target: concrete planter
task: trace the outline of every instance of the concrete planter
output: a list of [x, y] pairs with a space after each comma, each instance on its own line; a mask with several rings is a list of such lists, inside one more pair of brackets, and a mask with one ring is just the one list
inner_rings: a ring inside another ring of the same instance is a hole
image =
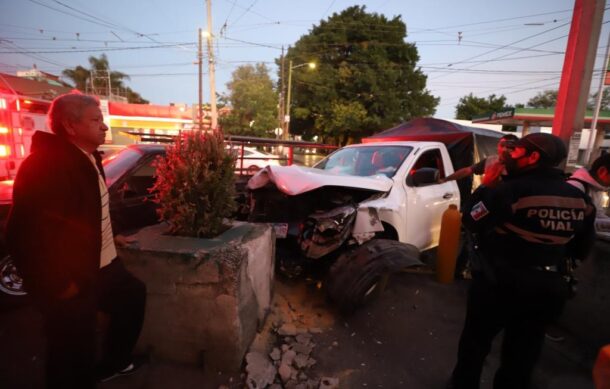
[[120, 250], [120, 255], [131, 272], [146, 283], [148, 292], [145, 323], [136, 349], [151, 353], [153, 357], [181, 363], [202, 365], [207, 369], [230, 371], [239, 369], [244, 355], [255, 335], [258, 327], [264, 320], [270, 306], [274, 271], [275, 239], [272, 228], [267, 225], [243, 223], [236, 223], [233, 228], [214, 239], [201, 239], [163, 235], [167, 227], [162, 224], [141, 229], [136, 235], [137, 244]]

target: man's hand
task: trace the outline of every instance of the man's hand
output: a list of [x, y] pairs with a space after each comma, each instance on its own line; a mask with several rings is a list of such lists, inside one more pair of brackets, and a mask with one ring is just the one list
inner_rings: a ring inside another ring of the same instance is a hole
[[482, 184], [486, 186], [491, 187], [498, 183], [503, 172], [505, 168], [503, 163], [499, 162], [495, 162], [490, 166], [486, 170], [482, 182]]
[[74, 297], [79, 294], [79, 289], [75, 282], [70, 282], [67, 288], [61, 292], [57, 297], [61, 300], [66, 300], [70, 299]]
[[137, 242], [137, 241], [134, 236], [126, 236], [118, 234], [114, 238], [115, 245], [120, 248], [127, 247], [131, 244]]

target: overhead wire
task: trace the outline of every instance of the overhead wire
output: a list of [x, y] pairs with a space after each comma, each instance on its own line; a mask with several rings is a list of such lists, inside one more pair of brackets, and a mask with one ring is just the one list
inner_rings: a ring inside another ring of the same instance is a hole
[[172, 44], [163, 44], [147, 46], [118, 47], [111, 47], [88, 49], [53, 50], [31, 51], [0, 51], [0, 54], [49, 54], [70, 53], [89, 52], [112, 51], [136, 50], [149, 49], [169, 48], [174, 47], [185, 46], [190, 45], [194, 46], [197, 44], [194, 42], [184, 42], [186, 43]]
[[[452, 66], [456, 64], [460, 64], [466, 61], [469, 61], [489, 54], [521, 42], [534, 38], [566, 26], [571, 23], [565, 23], [535, 34], [530, 35], [512, 42], [508, 44], [504, 45], [498, 47], [477, 55], [469, 57], [463, 60], [452, 63], [447, 66]], [[476, 64], [472, 66], [477, 66]], [[438, 76], [441, 77], [443, 76]]]

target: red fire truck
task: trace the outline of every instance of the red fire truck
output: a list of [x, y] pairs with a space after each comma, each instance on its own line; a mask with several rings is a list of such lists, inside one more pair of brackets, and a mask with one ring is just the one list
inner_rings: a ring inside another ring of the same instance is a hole
[[0, 92], [0, 181], [9, 180], [14, 179], [18, 168], [21, 163], [29, 153], [32, 136], [36, 130], [49, 131], [46, 122], [46, 115], [49, 109], [50, 105], [49, 101], [9, 94]]

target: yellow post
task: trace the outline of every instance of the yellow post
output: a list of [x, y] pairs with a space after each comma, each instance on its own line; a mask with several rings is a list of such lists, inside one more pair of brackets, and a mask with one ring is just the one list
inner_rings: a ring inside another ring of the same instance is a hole
[[610, 389], [610, 345], [606, 345], [600, 349], [600, 350], [593, 369], [593, 379], [596, 389]]
[[441, 228], [437, 253], [436, 273], [438, 282], [448, 284], [453, 281], [459, 244], [461, 223], [461, 215], [456, 205], [452, 204], [444, 212], [442, 216]]

